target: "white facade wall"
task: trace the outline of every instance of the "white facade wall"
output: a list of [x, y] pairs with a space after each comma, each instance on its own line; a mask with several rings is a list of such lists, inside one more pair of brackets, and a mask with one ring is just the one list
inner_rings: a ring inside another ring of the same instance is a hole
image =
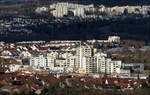
[[109, 36], [108, 39], [109, 42], [120, 42], [120, 37], [118, 36]]
[[106, 74], [120, 73], [121, 65], [121, 61], [113, 61], [110, 59], [106, 59]]
[[104, 73], [105, 73], [106, 69], [106, 65], [105, 58], [104, 56], [97, 56], [97, 72]]
[[64, 15], [68, 15], [68, 11], [72, 11], [74, 14], [74, 16], [82, 16], [83, 17], [85, 15], [84, 10], [88, 10], [93, 9], [94, 11], [94, 5], [83, 5], [71, 3], [58, 3], [50, 5], [50, 9], [54, 10], [50, 12], [54, 15], [52, 16], [59, 17], [63, 17]]
[[72, 56], [73, 57], [66, 58], [66, 62], [65, 67], [75, 68], [73, 67], [75, 67], [76, 57]]
[[68, 14], [68, 11], [66, 6], [57, 6], [54, 14], [55, 17], [63, 17], [63, 16]]
[[76, 61], [77, 59], [76, 64], [76, 68], [82, 68], [83, 66], [82, 61], [83, 57], [91, 57], [92, 55], [92, 48], [88, 46], [81, 46], [77, 48], [76, 51], [76, 57], [77, 55]]
[[112, 71], [113, 65], [111, 61], [111, 59], [106, 59], [105, 63], [106, 61], [106, 72], [104, 73], [108, 74], [110, 74], [114, 71]]
[[94, 57], [83, 57], [82, 64], [83, 62], [83, 69], [85, 72], [86, 73], [97, 73], [97, 65], [96, 61]]
[[41, 67], [46, 69], [47, 68], [53, 69], [54, 67], [55, 61], [56, 60], [50, 57], [46, 57], [40, 56], [38, 57], [32, 57], [30, 60], [30, 66], [36, 67], [37, 68], [41, 68]]
[[77, 8], [72, 12], [74, 12], [74, 16], [79, 16], [83, 17], [85, 13], [84, 10], [84, 8]]
[[113, 63], [113, 73], [120, 73], [121, 66], [122, 62], [120, 61], [112, 61]]

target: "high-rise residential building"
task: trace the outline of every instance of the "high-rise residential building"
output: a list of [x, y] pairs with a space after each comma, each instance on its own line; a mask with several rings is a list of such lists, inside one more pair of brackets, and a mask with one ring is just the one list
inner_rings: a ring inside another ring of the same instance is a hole
[[81, 46], [77, 48], [76, 51], [76, 63], [75, 67], [78, 68], [82, 68], [83, 66], [82, 61], [84, 56], [85, 57], [91, 57], [92, 55], [93, 50], [92, 49], [90, 46]]
[[32, 57], [30, 60], [30, 65], [38, 69], [42, 69], [46, 70], [47, 69], [53, 71], [58, 71], [60, 70], [62, 72], [66, 70], [67, 71], [76, 71], [74, 72], [82, 71], [82, 73], [98, 73], [115, 74], [119, 74], [121, 70], [121, 61], [115, 61], [110, 58], [107, 58], [107, 55], [103, 53], [99, 50], [95, 49], [92, 48], [92, 46], [86, 45], [82, 46], [80, 43], [80, 46], [76, 48], [76, 53], [75, 55], [71, 55], [67, 57], [61, 57], [63, 56], [56, 58], [57, 57], [52, 57], [52, 55], [49, 57], [40, 56], [38, 57]]
[[102, 53], [96, 56], [94, 57], [96, 57], [97, 67], [97, 72], [101, 73], [105, 73], [106, 69], [106, 66], [105, 55]]
[[83, 69], [85, 73], [97, 73], [97, 65], [96, 58], [94, 57], [83, 57], [82, 63], [83, 65]]
[[[121, 61], [115, 61], [110, 58], [107, 58], [105, 54], [103, 53], [98, 52], [94, 52], [93, 48], [87, 45], [88, 46], [81, 46], [76, 49], [76, 57], [75, 68], [84, 70], [84, 73], [105, 73], [107, 74], [120, 73], [121, 65]], [[95, 53], [97, 54], [92, 54]]]

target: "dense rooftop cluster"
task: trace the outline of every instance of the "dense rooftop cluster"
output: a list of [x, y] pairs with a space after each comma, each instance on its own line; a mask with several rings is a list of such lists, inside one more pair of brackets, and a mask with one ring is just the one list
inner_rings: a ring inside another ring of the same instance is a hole
[[[93, 88], [98, 90], [107, 89], [118, 89], [122, 90], [140, 88], [145, 84], [149, 87], [149, 75], [142, 73], [144, 70], [144, 64], [140, 63], [139, 64], [135, 63], [124, 63], [120, 60], [114, 59], [109, 53], [113, 52], [114, 55], [113, 49], [116, 47], [119, 48], [121, 43], [119, 36], [111, 36], [106, 40], [98, 40], [76, 41], [52, 41], [48, 42], [42, 41], [26, 41], [22, 42], [12, 43], [1, 42], [0, 45], [0, 84], [1, 86], [0, 91], [9, 93], [14, 92], [21, 93], [25, 89], [30, 92], [33, 92], [37, 94], [43, 93], [49, 86], [56, 86], [63, 89], [67, 87], [76, 88], [81, 88], [88, 89]], [[144, 46], [140, 49], [143, 50]], [[120, 52], [119, 50], [115, 52]]]
[[[54, 86], [58, 88], [63, 88], [67, 89], [67, 87], [76, 88], [95, 89], [100, 89], [98, 90], [107, 89], [119, 89], [123, 91], [129, 89], [131, 90], [134, 89], [142, 87], [144, 83], [142, 80], [132, 80], [120, 78], [109, 78], [111, 77], [100, 78], [89, 76], [85, 76], [69, 75], [63, 74], [58, 77], [54, 75], [46, 73], [47, 72], [38, 72], [30, 71], [14, 72], [16, 73], [9, 72], [9, 69], [3, 67], [3, 69], [1, 66], [0, 73], [0, 83], [1, 87], [0, 89], [0, 93], [4, 93], [3, 92], [10, 94], [11, 93], [21, 93], [22, 91], [31, 92], [37, 94], [41, 94], [50, 86]], [[148, 81], [146, 82], [147, 86], [150, 86], [150, 82]], [[6, 70], [1, 70], [4, 69]]]

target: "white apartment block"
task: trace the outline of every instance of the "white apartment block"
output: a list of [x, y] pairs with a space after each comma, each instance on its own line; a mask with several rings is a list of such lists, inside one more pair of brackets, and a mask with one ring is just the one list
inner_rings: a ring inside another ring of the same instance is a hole
[[113, 42], [120, 43], [120, 37], [118, 36], [109, 36], [107, 40], [86, 40], [91, 43], [95, 43], [96, 41], [99, 42], [103, 43], [104, 42]]
[[122, 62], [120, 61], [115, 61], [110, 58], [106, 58], [102, 52], [101, 55], [100, 53], [97, 57], [96, 55], [97, 65], [97, 72], [101, 73], [112, 74], [116, 73], [119, 74], [120, 72]]
[[30, 60], [30, 66], [40, 69], [40, 68], [47, 69], [45, 68], [53, 69], [55, 64], [55, 59], [54, 59], [50, 57], [45, 57], [41, 55], [42, 56], [36, 57], [31, 57]]
[[75, 67], [76, 57], [74, 56], [73, 56], [66, 58], [66, 60], [65, 67], [74, 68]]
[[121, 61], [113, 61], [109, 58], [106, 59], [106, 64], [105, 71], [106, 69], [105, 73], [107, 74], [111, 74], [120, 73], [121, 65]]
[[91, 57], [92, 55], [93, 50], [92, 49], [90, 46], [81, 46], [77, 48], [76, 51], [76, 66], [75, 64], [76, 68], [82, 68], [83, 66], [82, 61], [84, 56], [85, 57]]
[[56, 10], [52, 11], [53, 16], [58, 17], [62, 17], [68, 14], [68, 10], [67, 7], [59, 6], [58, 7], [57, 5]]
[[102, 55], [100, 55], [96, 57], [97, 63], [97, 72], [101, 73], [105, 73], [106, 69], [105, 71], [106, 67], [105, 57]]
[[64, 17], [62, 16], [68, 15], [68, 13], [69, 11], [73, 13], [74, 16], [77, 16], [84, 17], [85, 13], [85, 11], [89, 11], [93, 10], [94, 12], [93, 8], [94, 10], [94, 5], [83, 5], [71, 3], [67, 3], [63, 2], [65, 3], [59, 3], [51, 4], [50, 7], [51, 11], [52, 9], [51, 14], [52, 12], [53, 16], [60, 18], [58, 17]]
[[88, 46], [81, 46], [81, 44], [79, 48], [78, 46], [76, 49], [76, 56], [72, 55], [65, 58], [58, 58], [52, 57], [52, 55], [45, 57], [41, 55], [42, 56], [36, 57], [31, 57], [30, 60], [30, 66], [31, 66], [37, 69], [44, 69], [44, 70], [48, 69], [55, 72], [56, 71], [61, 71], [61, 72], [69, 70], [75, 71], [78, 70], [83, 70], [83, 73], [98, 73], [115, 74], [120, 74], [121, 72], [121, 66], [122, 62], [120, 61], [115, 61], [110, 58], [106, 58], [105, 54], [104, 53], [96, 52], [96, 51], [94, 52], [93, 48], [87, 45]]
[[30, 66], [31, 66], [35, 69], [39, 69], [39, 70], [43, 69], [44, 70], [49, 70], [53, 72], [57, 72], [61, 73], [65, 71], [64, 70], [65, 60], [61, 59], [56, 59], [49, 57], [40, 56], [38, 57], [32, 57], [30, 60]]
[[85, 13], [85, 12], [84, 8], [76, 8], [75, 10], [74, 8], [73, 14], [74, 12], [74, 16], [84, 17]]
[[129, 14], [133, 13], [137, 14], [135, 13], [140, 13], [145, 15], [146, 14], [147, 14], [150, 9], [150, 6], [127, 6], [129, 5], [125, 6], [118, 6], [110, 7], [106, 7], [102, 5], [100, 5], [98, 9], [100, 13], [101, 12], [105, 12], [109, 14], [113, 12], [114, 12], [118, 13], [123, 14], [126, 9]]
[[83, 69], [85, 73], [97, 73], [97, 65], [96, 61], [94, 57], [83, 57], [82, 63], [83, 65]]
[[110, 58], [106, 58], [105, 54], [101, 53], [94, 54], [96, 55], [94, 56], [93, 57], [94, 53], [93, 55], [94, 51], [93, 53], [93, 48], [92, 48], [89, 46], [81, 46], [77, 48], [76, 53], [75, 68], [81, 68], [83, 69], [85, 73], [104, 73], [109, 74], [120, 73], [121, 65], [122, 62], [120, 61], [114, 61]]
[[118, 36], [109, 36], [108, 38], [108, 42], [120, 42], [120, 37]]
[[119, 74], [121, 73], [120, 69], [121, 71], [121, 66], [122, 62], [120, 61], [115, 61], [110, 58], [105, 58], [105, 57], [101, 55], [102, 56], [96, 56], [92, 57], [94, 56], [89, 57], [85, 56], [87, 57], [82, 57], [82, 69], [83, 69], [85, 73], [99, 73], [114, 74]]

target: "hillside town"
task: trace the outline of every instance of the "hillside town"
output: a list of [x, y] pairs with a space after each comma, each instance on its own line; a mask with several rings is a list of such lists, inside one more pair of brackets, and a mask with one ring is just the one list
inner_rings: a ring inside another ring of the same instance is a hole
[[[70, 40], [76, 40], [81, 39], [79, 40], [87, 39], [85, 40], [92, 39], [100, 39], [102, 35], [96, 35], [98, 34], [102, 34], [105, 38], [110, 35], [119, 35], [123, 38], [124, 34], [123, 32], [128, 33], [132, 33], [127, 31], [130, 28], [125, 28], [124, 31], [122, 27], [123, 27], [120, 23], [125, 23], [125, 27], [131, 27], [136, 32], [136, 36], [137, 36], [141, 35], [139, 31], [143, 31], [145, 28], [144, 32], [145, 31], [149, 31], [148, 25], [149, 26], [148, 18], [149, 16], [149, 7], [148, 5], [138, 6], [114, 6], [110, 7], [102, 5], [98, 5], [96, 6], [93, 4], [88, 4], [88, 5], [73, 3], [62, 2], [60, 3], [56, 3], [48, 4], [48, 7], [43, 6], [35, 7], [33, 12], [30, 12], [29, 11], [30, 15], [20, 14], [16, 15], [10, 14], [12, 15], [1, 15], [0, 18], [0, 40], [2, 41], [15, 42], [19, 41], [38, 40], [59, 40], [57, 39], [65, 40], [69, 39]], [[87, 29], [86, 31], [90, 30], [90, 28], [88, 29], [89, 26], [92, 25], [87, 23], [93, 23], [95, 28], [95, 33], [93, 31], [91, 36], [88, 36], [88, 34], [88, 33], [83, 31], [82, 29]], [[74, 31], [78, 28], [75, 27], [79, 27], [80, 25], [81, 29], [82, 35], [87, 35], [87, 36], [82, 37], [81, 38], [79, 34], [77, 37], [76, 31], [80, 31], [79, 30]], [[142, 38], [138, 37], [135, 39], [149, 40], [149, 36], [148, 38], [147, 35], [143, 35], [147, 37]], [[130, 22], [123, 22], [125, 21], [129, 21], [132, 19], [131, 23], [135, 23], [133, 27], [129, 26]], [[110, 23], [115, 23], [119, 24], [117, 29], [114, 27], [116, 26]], [[59, 36], [59, 34], [61, 35], [66, 33], [67, 30], [67, 35], [62, 35], [66, 37], [63, 37]], [[142, 28], [142, 29], [137, 29], [137, 27]], [[146, 23], [143, 23], [143, 21], [147, 21]], [[96, 32], [96, 31], [100, 31], [102, 33]], [[130, 36], [135, 37], [134, 35], [130, 35]], [[141, 27], [138, 27], [140, 23]], [[43, 36], [40, 35], [42, 32]], [[97, 26], [100, 25], [101, 27]], [[88, 26], [83, 26], [86, 25]], [[88, 28], [83, 28], [86, 27]], [[75, 29], [70, 29], [73, 28]], [[71, 31], [72, 33], [69, 32]], [[131, 38], [126, 38], [129, 39]]]
[[0, 0], [0, 95], [150, 95], [150, 0]]
[[102, 5], [100, 5], [94, 6], [94, 4], [86, 5], [79, 4], [75, 3], [61, 2], [57, 2], [59, 3], [55, 3], [51, 4], [49, 8], [47, 7], [38, 7], [35, 11], [38, 13], [46, 12], [50, 12], [54, 17], [59, 18], [72, 16], [71, 17], [75, 16], [73, 17], [89, 18], [101, 18], [101, 19], [105, 18], [105, 16], [111, 17], [114, 16], [128, 14], [137, 14], [145, 16], [149, 15], [150, 10], [150, 6], [144, 6], [146, 5], [140, 6], [115, 6], [109, 7]]
[[[60, 88], [71, 87], [82, 87], [86, 89], [112, 89], [116, 88], [120, 90], [132, 90], [136, 88], [142, 88], [144, 83], [150, 88], [149, 73], [143, 73], [145, 70], [150, 71], [145, 69], [145, 63], [125, 63], [120, 60], [114, 59], [109, 53], [116, 49], [120, 47], [121, 40], [119, 36], [109, 36], [107, 40], [98, 40], [76, 41], [66, 40], [64, 41], [60, 40], [47, 42], [45, 41], [26, 41], [22, 42], [12, 43], [1, 42], [0, 45], [0, 92], [11, 93], [18, 93], [23, 90], [31, 91], [37, 94], [41, 94], [44, 89], [50, 85], [59, 85]], [[106, 46], [111, 48], [102, 48], [102, 45]], [[145, 50], [143, 46], [140, 50]]]

